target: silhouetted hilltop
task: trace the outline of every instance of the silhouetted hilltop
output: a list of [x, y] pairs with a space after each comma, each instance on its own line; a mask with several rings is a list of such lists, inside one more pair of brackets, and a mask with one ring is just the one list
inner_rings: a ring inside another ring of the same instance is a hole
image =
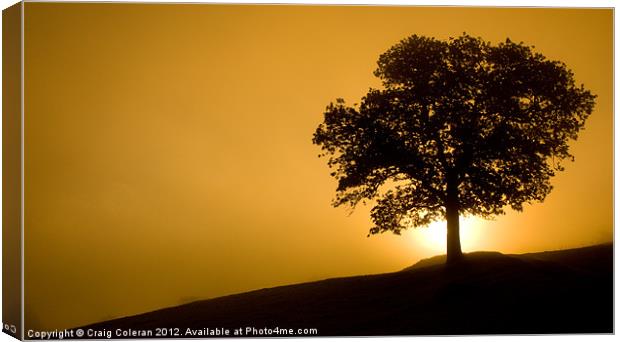
[[226, 328], [232, 331], [241, 327], [270, 328], [316, 328], [320, 336], [353, 335], [358, 336], [404, 334], [476, 334], [613, 333], [613, 244], [594, 246], [567, 250], [517, 255], [505, 255], [494, 252], [479, 252], [467, 254], [464, 262], [456, 267], [448, 267], [443, 264], [445, 255], [423, 260], [401, 272], [341, 278], [263, 289], [181, 305], [134, 316], [94, 324], [82, 329], [152, 329], [166, 327], [179, 328], [182, 338], [187, 329]]

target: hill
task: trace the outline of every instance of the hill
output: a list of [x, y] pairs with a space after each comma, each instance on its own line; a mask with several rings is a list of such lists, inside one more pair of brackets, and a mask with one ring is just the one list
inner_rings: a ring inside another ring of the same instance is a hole
[[[229, 329], [232, 336], [235, 329], [242, 328], [245, 336], [262, 336], [258, 329], [288, 328], [295, 329], [283, 335], [280, 330], [270, 336], [296, 335], [298, 328], [315, 328], [321, 336], [353, 335], [359, 336], [405, 334], [437, 335], [474, 334], [613, 333], [613, 244], [606, 244], [567, 250], [516, 255], [505, 255], [494, 252], [479, 252], [466, 254], [466, 260], [457, 267], [445, 267], [442, 256], [424, 260], [400, 272], [341, 278], [263, 289], [196, 302], [137, 315], [94, 324], [81, 328], [99, 330], [132, 329], [136, 331], [164, 328], [177, 328], [166, 333], [179, 333], [178, 337], [189, 337], [186, 333], [216, 333], [215, 329]], [[255, 327], [257, 331], [246, 334], [246, 327]]]

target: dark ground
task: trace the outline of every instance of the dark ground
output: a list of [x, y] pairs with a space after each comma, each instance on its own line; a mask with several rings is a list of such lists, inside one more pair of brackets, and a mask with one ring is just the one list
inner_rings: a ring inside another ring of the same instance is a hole
[[110, 330], [121, 329], [151, 329], [155, 334], [155, 328], [179, 328], [179, 337], [186, 337], [186, 328], [229, 328], [232, 336], [234, 330], [241, 327], [272, 328], [316, 328], [320, 336], [349, 335], [353, 336], [418, 334], [422, 335], [606, 333], [613, 333], [613, 244], [607, 244], [575, 249], [517, 255], [505, 255], [493, 252], [479, 252], [467, 254], [465, 263], [455, 268], [448, 268], [442, 263], [446, 256], [426, 259], [400, 272], [342, 278], [271, 288], [195, 302], [138, 315], [94, 324], [81, 329]]

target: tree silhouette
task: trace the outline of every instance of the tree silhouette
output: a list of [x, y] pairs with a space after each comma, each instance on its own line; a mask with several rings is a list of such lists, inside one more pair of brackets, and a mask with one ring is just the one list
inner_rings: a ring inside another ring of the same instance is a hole
[[462, 258], [459, 234], [459, 215], [473, 215], [488, 218], [503, 213], [506, 206], [521, 212], [524, 203], [542, 202], [552, 189], [550, 178], [563, 169], [561, 162], [575, 159], [569, 152], [568, 141], [576, 138], [593, 109], [595, 96], [581, 86], [575, 86], [573, 74], [562, 62], [549, 60], [529, 46], [508, 40], [495, 46], [479, 38], [465, 35], [445, 41], [414, 35], [404, 39], [380, 56], [375, 74], [384, 84], [380, 89], [370, 89], [359, 105], [349, 106], [341, 98], [329, 105], [324, 114], [324, 121], [314, 132], [313, 143], [320, 146], [338, 183], [334, 206], [347, 205], [354, 209], [357, 203], [375, 200], [371, 215], [374, 224], [368, 235], [390, 231], [398, 235], [405, 228], [424, 226], [434, 221], [443, 219], [447, 220], [447, 262], [452, 263]]

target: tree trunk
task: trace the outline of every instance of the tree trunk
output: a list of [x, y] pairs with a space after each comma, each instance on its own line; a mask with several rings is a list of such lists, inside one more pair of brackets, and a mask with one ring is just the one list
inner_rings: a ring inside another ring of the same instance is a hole
[[455, 177], [449, 175], [447, 181], [447, 199], [445, 209], [446, 209], [447, 231], [447, 264], [454, 264], [462, 259], [462, 254], [460, 242], [459, 223], [459, 209], [458, 188], [458, 184]]

